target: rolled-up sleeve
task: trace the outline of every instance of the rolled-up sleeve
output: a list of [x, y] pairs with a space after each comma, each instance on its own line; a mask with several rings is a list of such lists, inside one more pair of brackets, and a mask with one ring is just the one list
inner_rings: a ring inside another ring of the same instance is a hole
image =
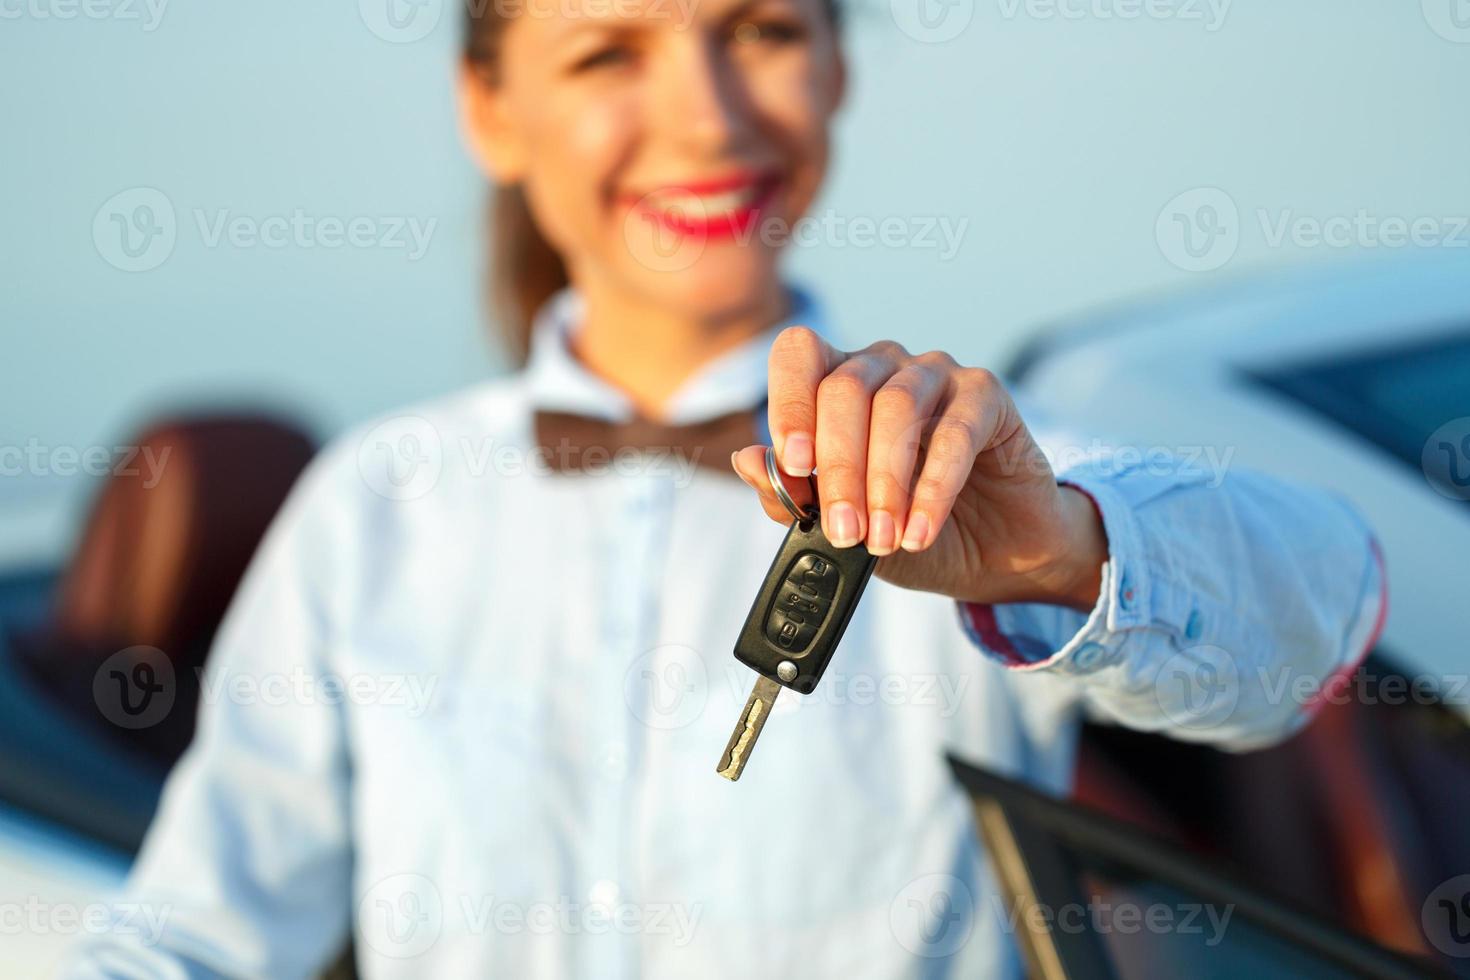
[[1016, 671], [1061, 672], [1078, 678], [1082, 697], [1095, 715], [1127, 726], [1243, 751], [1274, 743], [1298, 730], [1333, 686], [1344, 683], [1375, 642], [1388, 608], [1386, 575], [1379, 548], [1368, 526], [1347, 502], [1333, 493], [1232, 466], [1215, 473], [1166, 452], [1135, 453], [1128, 461], [1108, 450], [1058, 472], [1058, 481], [1087, 493], [1100, 515], [1109, 544], [1098, 603], [1087, 613], [1051, 605], [957, 603], [962, 628], [986, 655]]

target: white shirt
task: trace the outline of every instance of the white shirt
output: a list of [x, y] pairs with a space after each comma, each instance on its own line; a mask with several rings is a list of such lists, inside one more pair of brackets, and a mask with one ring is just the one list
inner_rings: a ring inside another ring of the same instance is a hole
[[[1090, 615], [1043, 606], [970, 607], [873, 579], [818, 690], [807, 698], [784, 693], [739, 784], [720, 779], [714, 768], [755, 675], [732, 658], [733, 641], [784, 533], [737, 478], [664, 460], [616, 461], [600, 475], [550, 474], [531, 453], [533, 406], [626, 418], [629, 400], [579, 366], [565, 345], [579, 321], [576, 295], [564, 291], [537, 318], [528, 369], [358, 428], [333, 442], [311, 465], [266, 536], [219, 632], [208, 670], [198, 736], [174, 772], [118, 909], [146, 902], [166, 923], [160, 937], [141, 935], [120, 910], [114, 931], [81, 947], [70, 975], [297, 977], [322, 968], [353, 931], [364, 977], [628, 978], [998, 976], [1020, 970], [1006, 915], [946, 751], [1059, 793], [1069, 786], [1077, 724], [1084, 709], [1128, 725], [1242, 749], [1295, 731], [1310, 709], [1281, 695], [1301, 687], [1261, 681], [1288, 672], [1321, 680], [1356, 665], [1381, 618], [1383, 577], [1368, 530], [1333, 496], [1232, 469], [1222, 483], [1182, 460], [1090, 450], [1062, 474], [1097, 501], [1110, 542], [1101, 600]], [[706, 365], [672, 399], [672, 421], [693, 422], [760, 402], [769, 347], [784, 323]], [[1023, 405], [1037, 439], [1056, 460], [1072, 460], [1083, 441], [1048, 429]], [[807, 296], [793, 316], [844, 346]]]

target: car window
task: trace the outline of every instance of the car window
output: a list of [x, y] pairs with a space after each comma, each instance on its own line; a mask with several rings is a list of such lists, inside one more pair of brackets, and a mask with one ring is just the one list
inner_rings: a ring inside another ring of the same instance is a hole
[[1464, 462], [1470, 459], [1470, 430], [1470, 331], [1421, 343], [1378, 349], [1343, 358], [1295, 364], [1273, 370], [1249, 372], [1251, 379], [1317, 412], [1367, 440], [1405, 464], [1429, 474], [1432, 479], [1448, 479], [1461, 488], [1470, 487], [1470, 473]]

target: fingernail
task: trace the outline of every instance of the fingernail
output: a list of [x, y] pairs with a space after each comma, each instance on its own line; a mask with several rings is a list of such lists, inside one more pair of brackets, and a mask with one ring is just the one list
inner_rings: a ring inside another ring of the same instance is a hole
[[804, 433], [793, 433], [786, 438], [782, 460], [783, 468], [789, 474], [799, 477], [809, 476], [815, 464], [812, 439]]
[[735, 473], [741, 480], [754, 489], [760, 489], [739, 467], [735, 465], [735, 458], [739, 453], [732, 453], [731, 463]]
[[913, 552], [919, 550], [923, 547], [929, 531], [929, 520], [926, 514], [921, 512], [914, 515], [908, 524], [902, 544], [903, 549]]
[[886, 554], [892, 551], [895, 545], [895, 525], [891, 514], [884, 510], [877, 510], [870, 515], [868, 545], [870, 552], [877, 554]]
[[831, 508], [828, 518], [829, 537], [833, 545], [839, 548], [851, 547], [857, 544], [859, 539], [858, 519], [856, 511], [852, 504], [840, 501]]

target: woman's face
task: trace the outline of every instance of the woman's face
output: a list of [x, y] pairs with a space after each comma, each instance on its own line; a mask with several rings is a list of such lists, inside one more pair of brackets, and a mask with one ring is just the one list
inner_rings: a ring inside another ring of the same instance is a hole
[[777, 281], [777, 255], [818, 191], [829, 158], [829, 123], [842, 97], [843, 71], [833, 26], [820, 0], [517, 0], [517, 12], [503, 32], [498, 83], [492, 87], [467, 76], [465, 105], [472, 139], [495, 180], [521, 183], [540, 229], [566, 261], [572, 280], [582, 289], [704, 317], [736, 314], [770, 300]]

